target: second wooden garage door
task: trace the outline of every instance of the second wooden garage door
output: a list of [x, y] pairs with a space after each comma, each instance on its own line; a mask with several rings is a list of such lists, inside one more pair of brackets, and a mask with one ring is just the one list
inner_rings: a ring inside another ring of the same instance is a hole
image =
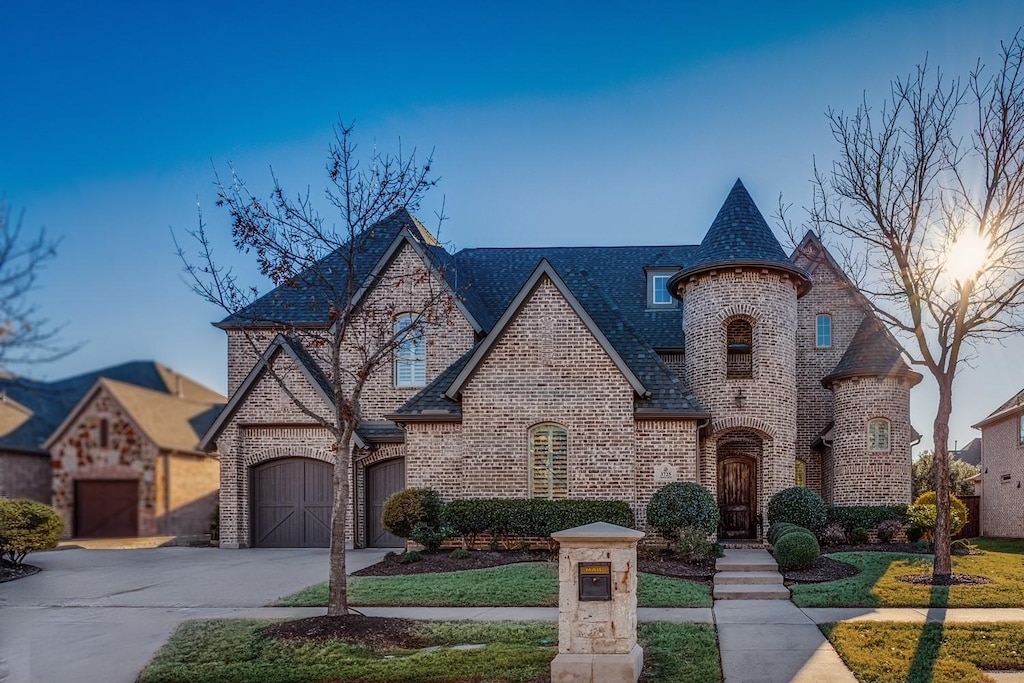
[[329, 547], [332, 500], [332, 466], [325, 462], [303, 458], [291, 458], [271, 461], [258, 466], [253, 471], [252, 486], [253, 508], [253, 545], [257, 547]]
[[74, 536], [82, 538], [105, 538], [132, 537], [138, 535], [138, 502], [139, 484], [138, 480], [81, 480], [75, 482], [74, 523]]

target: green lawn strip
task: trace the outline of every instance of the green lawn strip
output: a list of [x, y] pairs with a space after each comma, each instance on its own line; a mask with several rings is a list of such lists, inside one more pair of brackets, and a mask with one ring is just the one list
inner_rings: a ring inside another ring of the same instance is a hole
[[[525, 563], [468, 571], [380, 577], [349, 577], [349, 602], [356, 606], [445, 606], [450, 607], [473, 606], [558, 606], [557, 566], [543, 563]], [[700, 583], [640, 573], [638, 581], [638, 602], [643, 607], [706, 607], [712, 604], [709, 589]], [[315, 585], [280, 600], [274, 605], [293, 607], [306, 606], [317, 607], [327, 605], [328, 587], [326, 583]]]
[[1024, 623], [926, 624], [876, 622], [848, 622], [821, 625], [821, 629], [859, 680], [874, 683], [930, 683], [934, 681], [956, 681], [960, 683], [980, 683], [992, 680], [985, 676], [984, 670], [1024, 670]]
[[833, 582], [792, 586], [793, 602], [803, 607], [1024, 607], [1024, 542], [980, 540], [977, 544], [986, 552], [981, 555], [953, 557], [953, 572], [984, 576], [992, 580], [992, 584], [937, 587], [910, 584], [897, 580], [898, 576], [931, 572], [933, 559], [931, 555], [865, 552], [834, 553], [829, 556], [856, 566], [862, 571], [856, 576]]
[[[226, 682], [303, 683], [350, 680], [367, 681], [532, 681], [546, 673], [558, 647], [546, 644], [558, 634], [555, 624], [534, 622], [423, 622], [417, 627], [420, 635], [434, 644], [447, 646], [464, 643], [485, 643], [484, 649], [461, 651], [448, 649], [432, 652], [395, 650], [381, 653], [339, 642], [297, 645], [265, 639], [258, 633], [268, 620], [203, 620], [182, 623], [138, 678], [140, 683], [203, 683]], [[651, 683], [663, 681], [696, 682], [721, 681], [714, 627], [702, 624], [653, 623], [640, 626], [639, 636], [646, 653], [644, 681]]]

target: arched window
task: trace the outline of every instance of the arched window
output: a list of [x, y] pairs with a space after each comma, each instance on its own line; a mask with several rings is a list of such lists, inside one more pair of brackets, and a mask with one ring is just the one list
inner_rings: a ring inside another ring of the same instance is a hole
[[416, 324], [417, 318], [416, 314], [404, 314], [399, 317], [395, 324], [395, 330], [398, 343], [395, 355], [395, 385], [401, 387], [419, 387], [426, 385], [426, 342], [425, 335], [420, 325]]
[[828, 348], [832, 346], [832, 317], [828, 314], [818, 314], [816, 317], [816, 335], [815, 344], [816, 348]]
[[549, 423], [536, 426], [529, 433], [531, 470], [530, 493], [531, 498], [556, 499], [563, 499], [567, 497], [568, 482], [567, 471], [567, 431], [559, 425]]
[[726, 375], [728, 379], [752, 378], [752, 326], [747, 320], [737, 319], [730, 322], [727, 327], [727, 371]]
[[890, 422], [884, 418], [877, 418], [868, 421], [868, 428], [869, 450], [875, 452], [890, 451]]

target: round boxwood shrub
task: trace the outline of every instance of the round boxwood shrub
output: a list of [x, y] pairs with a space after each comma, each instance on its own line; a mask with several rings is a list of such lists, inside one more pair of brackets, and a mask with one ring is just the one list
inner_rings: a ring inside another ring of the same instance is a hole
[[57, 512], [49, 506], [33, 500], [0, 498], [0, 559], [5, 558], [14, 564], [21, 564], [26, 556], [32, 552], [56, 547], [64, 524]]
[[796, 525], [786, 522], [779, 522], [770, 526], [766, 535], [766, 538], [770, 544], [774, 544], [782, 530], [791, 527], [796, 527]]
[[810, 532], [803, 531], [784, 534], [780, 537], [774, 547], [774, 556], [780, 568], [784, 570], [807, 568], [815, 564], [820, 556], [820, 549], [816, 538]]
[[815, 533], [821, 530], [827, 522], [828, 518], [827, 506], [818, 494], [808, 488], [799, 486], [785, 489], [777, 493], [770, 499], [768, 507], [768, 520], [770, 525], [779, 522], [789, 522], [803, 527]]
[[662, 487], [653, 495], [646, 509], [647, 523], [666, 538], [673, 538], [679, 529], [688, 527], [702, 530], [709, 534], [717, 530], [720, 518], [717, 503], [709, 491], [698, 484], [690, 482], [673, 482]]
[[776, 543], [782, 538], [787, 535], [794, 533], [811, 533], [808, 529], [795, 525], [790, 525], [783, 528], [777, 533], [776, 538]]
[[880, 542], [888, 544], [893, 542], [901, 530], [903, 530], [903, 523], [897, 519], [888, 519], [880, 523], [877, 528], [878, 537]]
[[382, 516], [382, 523], [387, 530], [401, 538], [409, 539], [417, 529], [437, 529], [440, 525], [440, 519], [443, 503], [438, 493], [430, 488], [409, 488], [394, 494], [385, 501]]

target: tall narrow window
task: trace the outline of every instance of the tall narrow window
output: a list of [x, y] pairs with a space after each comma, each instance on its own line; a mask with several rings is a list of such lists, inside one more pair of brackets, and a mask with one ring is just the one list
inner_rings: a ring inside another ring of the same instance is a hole
[[799, 487], [806, 487], [806, 463], [802, 460], [796, 460], [795, 467], [795, 485]]
[[100, 448], [109, 448], [109, 421], [105, 418], [100, 420], [99, 427], [99, 444]]
[[727, 378], [731, 379], [746, 378], [752, 378], [752, 326], [747, 320], [737, 319], [729, 323], [727, 329]]
[[1019, 444], [1024, 446], [1024, 415], [1020, 415], [1018, 419], [1019, 423]]
[[816, 318], [816, 341], [815, 346], [818, 348], [828, 348], [832, 346], [832, 319], [830, 314], [819, 314]]
[[395, 325], [396, 334], [399, 340], [395, 356], [395, 381], [397, 387], [417, 387], [426, 385], [426, 340], [423, 331], [418, 324], [414, 326], [417, 318], [414, 314], [406, 314], [399, 317]]
[[890, 451], [890, 423], [887, 419], [881, 418], [877, 418], [869, 421], [868, 426], [869, 450], [877, 452], [886, 451]]
[[530, 493], [532, 498], [555, 499], [563, 499], [567, 497], [568, 482], [567, 473], [567, 432], [563, 427], [553, 424], [543, 424], [530, 429], [531, 472]]

